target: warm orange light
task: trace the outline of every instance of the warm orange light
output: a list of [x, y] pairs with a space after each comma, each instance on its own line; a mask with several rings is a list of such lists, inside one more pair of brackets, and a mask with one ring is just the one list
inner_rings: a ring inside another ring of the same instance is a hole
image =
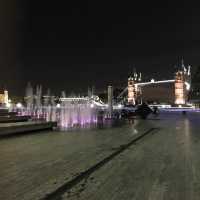
[[185, 96], [185, 87], [183, 73], [181, 72], [177, 72], [176, 76], [175, 85], [175, 104], [184, 104], [186, 103]]

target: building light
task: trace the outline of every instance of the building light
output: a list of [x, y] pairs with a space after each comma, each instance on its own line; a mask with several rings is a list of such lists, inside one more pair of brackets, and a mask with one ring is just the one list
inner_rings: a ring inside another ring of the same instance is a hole
[[16, 104], [17, 108], [22, 108], [22, 104], [20, 103], [18, 103]]
[[190, 84], [187, 82], [185, 82], [186, 87], [186, 91], [187, 89], [189, 92], [190, 88]]
[[21, 103], [17, 103], [16, 106], [18, 108], [22, 108], [22, 104]]
[[6, 105], [7, 108], [10, 108], [11, 107], [11, 103], [8, 102]]
[[59, 103], [55, 106], [58, 108], [62, 107], [61, 106]]
[[156, 81], [153, 79], [151, 79], [151, 82], [154, 83]]
[[119, 109], [123, 107], [122, 106], [121, 104], [118, 104], [118, 107]]

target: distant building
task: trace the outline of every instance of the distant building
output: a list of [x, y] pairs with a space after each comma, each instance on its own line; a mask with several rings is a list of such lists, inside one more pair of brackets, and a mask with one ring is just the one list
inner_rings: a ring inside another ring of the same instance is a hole
[[5, 89], [3, 93], [0, 93], [0, 104], [3, 105], [7, 105], [8, 103], [8, 91], [6, 90]]

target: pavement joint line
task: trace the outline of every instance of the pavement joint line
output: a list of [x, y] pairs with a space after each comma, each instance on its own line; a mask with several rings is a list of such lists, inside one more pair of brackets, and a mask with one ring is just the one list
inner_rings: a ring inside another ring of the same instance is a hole
[[54, 191], [48, 194], [46, 194], [46, 196], [42, 198], [39, 199], [41, 200], [60, 200], [63, 194], [65, 193], [82, 181], [84, 179], [88, 177], [93, 173], [102, 167], [117, 156], [127, 149], [139, 140], [151, 133], [153, 134], [152, 132], [157, 130], [157, 131], [161, 128], [151, 128], [146, 131], [126, 144], [121, 145], [121, 147], [117, 150], [94, 165], [83, 172], [80, 173], [80, 174], [69, 181], [65, 183], [59, 187]]

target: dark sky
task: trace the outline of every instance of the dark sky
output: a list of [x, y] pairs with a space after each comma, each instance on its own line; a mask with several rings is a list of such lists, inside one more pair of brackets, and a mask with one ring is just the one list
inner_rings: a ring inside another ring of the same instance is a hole
[[21, 0], [15, 5], [14, 0], [8, 0], [2, 9], [3, 13], [1, 18], [2, 22], [1, 29], [2, 42], [5, 43], [1, 48], [1, 66], [6, 75], [1, 73], [1, 84], [5, 84], [14, 93], [23, 94], [26, 82], [40, 83], [56, 92], [63, 90], [77, 92], [87, 90], [87, 85], [95, 85], [97, 89], [105, 88], [109, 83], [115, 86], [126, 85], [127, 76], [131, 68], [135, 67], [138, 71], [142, 71], [143, 75], [147, 78], [163, 79], [173, 77], [174, 67], [184, 56], [185, 62], [195, 66], [200, 64], [200, 17], [199, 6], [185, 1], [99, 1], [92, 0], [90, 1], [69, 1]]

